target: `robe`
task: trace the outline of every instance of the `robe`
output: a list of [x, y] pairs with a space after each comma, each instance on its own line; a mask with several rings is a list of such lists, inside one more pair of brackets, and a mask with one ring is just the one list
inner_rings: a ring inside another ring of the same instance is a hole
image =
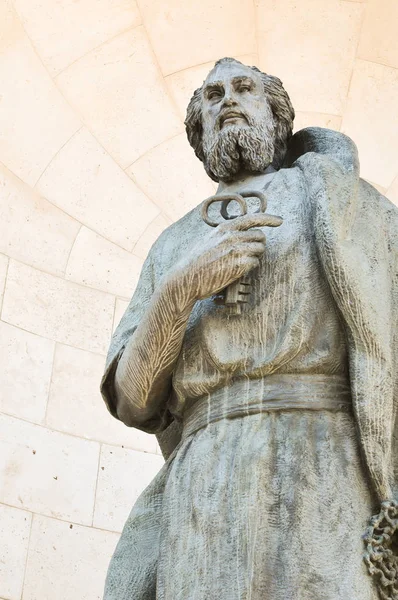
[[[304, 238], [310, 233], [314, 264], [319, 272], [319, 279], [327, 285], [324, 307], [314, 306], [314, 311], [326, 316], [325, 307], [335, 307], [335, 324], [344, 334], [345, 355], [340, 362], [347, 365], [352, 407], [352, 424], [345, 423], [346, 440], [354, 437], [358, 448], [346, 447], [346, 462], [357, 463], [350, 477], [358, 477], [360, 492], [346, 501], [361, 508], [354, 519], [359, 525], [352, 530], [347, 523], [347, 534], [359, 538], [364, 506], [370, 514], [377, 500], [384, 503], [383, 510], [395, 510], [396, 479], [394, 470], [395, 448], [397, 330], [396, 325], [397, 263], [397, 209], [371, 186], [359, 178], [359, 167], [356, 148], [352, 141], [342, 134], [318, 128], [310, 128], [297, 133], [291, 140], [283, 168], [274, 178], [281, 183], [277, 191], [283, 217], [284, 197], [302, 196], [308, 223]], [[173, 390], [168, 405], [140, 429], [160, 434], [167, 454], [172, 452], [164, 468], [138, 501], [127, 523], [109, 571], [106, 600], [196, 598], [191, 586], [189, 593], [178, 587], [169, 597], [165, 578], [174, 565], [170, 562], [159, 571], [164, 555], [160, 551], [172, 530], [167, 514], [165, 500], [178, 491], [178, 474], [173, 467], [181, 458], [182, 447], [186, 452], [187, 439], [179, 441], [184, 412], [207, 394], [231, 386], [231, 371], [235, 377], [247, 373], [264, 379], [279, 370], [269, 361], [254, 360], [247, 342], [244, 354], [252, 359], [239, 366], [239, 349], [247, 340], [239, 340], [232, 345], [238, 350], [237, 359], [209, 372], [207, 363], [199, 372], [209, 375], [207, 383], [195, 379], [195, 363], [208, 359], [209, 351], [214, 364], [214, 353], [217, 341], [206, 335], [207, 300], [195, 308], [174, 376]], [[119, 357], [143, 314], [158, 281], [191, 245], [193, 232], [204, 231], [196, 209], [163, 233], [150, 252], [136, 293], [112, 340], [102, 387], [104, 397], [111, 412], [115, 414], [113, 379]], [[367, 562], [386, 598], [392, 597], [397, 585], [394, 577], [388, 578], [377, 560], [379, 550], [372, 531], [368, 531]], [[238, 580], [229, 597], [257, 599], [269, 587], [266, 579], [254, 584], [247, 580], [248, 567], [246, 562], [246, 583]], [[329, 588], [323, 590], [323, 598], [339, 600], [351, 593], [353, 597], [372, 598], [372, 584], [364, 583], [364, 588], [334, 588], [327, 577]], [[316, 586], [310, 593], [307, 582], [299, 578], [295, 582], [303, 589], [284, 597], [310, 600], [320, 594]], [[308, 372], [333, 374], [326, 364], [316, 365], [316, 359]], [[203, 600], [210, 594], [221, 595], [217, 589], [203, 587], [196, 599]], [[308, 336], [305, 355], [301, 363], [310, 361], [313, 330]], [[299, 356], [296, 364], [288, 363], [288, 372], [302, 376]], [[261, 569], [257, 550], [249, 568]], [[301, 329], [285, 320], [284, 329], [290, 333]], [[198, 343], [206, 346], [207, 357], [197, 356]], [[286, 348], [294, 353], [298, 340], [293, 336]], [[282, 590], [271, 592], [270, 600], [284, 598]], [[319, 339], [312, 348], [315, 359], [320, 356]], [[189, 452], [195, 459], [195, 439], [191, 439]], [[260, 432], [267, 429], [267, 423], [253, 424]], [[329, 357], [337, 354], [329, 337]], [[198, 570], [202, 566], [198, 557], [191, 568]], [[314, 577], [322, 574], [322, 567], [314, 567]], [[227, 439], [240, 439], [236, 432], [230, 432]], [[356, 570], [354, 579], [369, 576]], [[261, 469], [274, 466], [266, 460]], [[282, 434], [274, 428], [273, 439]], [[344, 376], [344, 368], [333, 372]], [[359, 546], [354, 544], [352, 552], [359, 552]], [[264, 507], [264, 520], [270, 519]], [[291, 525], [299, 530], [298, 520]], [[330, 462], [339, 462], [331, 455]], [[307, 556], [316, 553], [313, 547]], [[178, 472], [188, 472], [181, 467]]]

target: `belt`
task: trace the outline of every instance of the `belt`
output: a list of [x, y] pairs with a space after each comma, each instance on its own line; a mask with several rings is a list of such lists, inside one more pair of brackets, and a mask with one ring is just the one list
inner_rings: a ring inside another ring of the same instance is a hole
[[352, 406], [350, 385], [347, 377], [336, 375], [288, 375], [271, 375], [261, 379], [240, 379], [231, 381], [228, 386], [224, 387], [197, 399], [193, 405], [185, 411], [183, 418], [183, 439], [212, 423], [224, 419], [231, 419], [264, 412], [298, 410], [306, 410], [351, 411]]

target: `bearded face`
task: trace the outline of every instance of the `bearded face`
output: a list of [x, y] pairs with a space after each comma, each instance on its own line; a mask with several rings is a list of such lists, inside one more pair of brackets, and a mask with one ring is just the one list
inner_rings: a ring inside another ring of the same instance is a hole
[[[214, 127], [205, 120], [202, 140], [205, 160], [204, 165], [209, 175], [214, 179], [225, 181], [229, 181], [242, 169], [252, 172], [263, 172], [272, 163], [274, 156], [274, 121], [270, 110], [266, 110], [257, 115], [251, 115], [239, 110], [226, 108], [218, 117]], [[239, 117], [233, 118], [239, 113]]]
[[189, 103], [185, 122], [188, 139], [198, 158], [203, 162], [208, 174], [213, 180], [229, 182], [245, 172], [263, 173], [271, 164], [275, 170], [281, 168], [286, 154], [287, 144], [292, 135], [294, 111], [289, 98], [279, 78], [261, 72], [255, 67], [249, 67], [231, 58], [224, 58], [216, 63], [201, 87], [195, 91]]

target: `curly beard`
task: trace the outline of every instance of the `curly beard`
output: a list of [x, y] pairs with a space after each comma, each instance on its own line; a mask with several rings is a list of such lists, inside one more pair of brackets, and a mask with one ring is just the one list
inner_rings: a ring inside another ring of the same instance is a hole
[[274, 156], [274, 123], [264, 120], [256, 123], [246, 117], [250, 126], [231, 125], [221, 130], [217, 128], [203, 133], [204, 166], [209, 176], [216, 181], [229, 181], [242, 169], [252, 172], [262, 172], [272, 163]]

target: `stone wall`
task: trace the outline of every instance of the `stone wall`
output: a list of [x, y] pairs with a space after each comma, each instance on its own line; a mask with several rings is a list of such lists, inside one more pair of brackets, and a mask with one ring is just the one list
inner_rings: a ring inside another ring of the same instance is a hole
[[398, 204], [398, 45], [396, 41], [397, 0], [277, 0], [199, 0], [0, 0], [0, 294], [1, 307], [0, 340], [2, 364], [0, 399], [0, 600], [100, 600], [107, 566], [132, 503], [163, 463], [155, 438], [130, 429], [110, 417], [101, 400], [98, 388], [110, 335], [126, 307], [149, 247], [163, 229], [215, 190], [185, 140], [183, 123], [185, 107], [193, 89], [199, 86], [215, 59], [231, 55], [281, 77], [297, 111], [296, 129], [309, 125], [330, 127], [351, 135], [358, 144], [363, 175]]

